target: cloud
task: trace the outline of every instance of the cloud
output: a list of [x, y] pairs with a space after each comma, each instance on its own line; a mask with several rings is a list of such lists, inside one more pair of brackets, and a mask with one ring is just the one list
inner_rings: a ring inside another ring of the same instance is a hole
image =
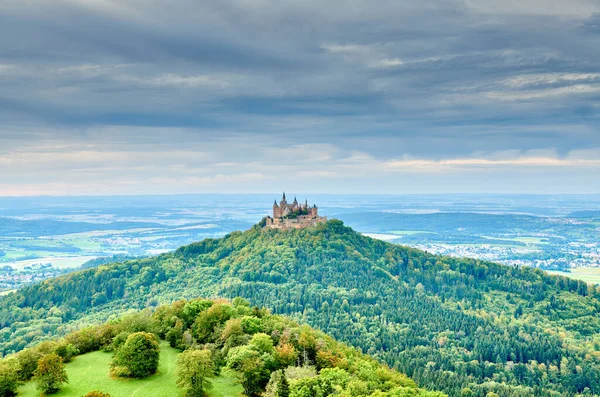
[[[86, 192], [110, 184], [130, 192], [158, 189], [177, 190], [177, 180], [217, 190], [228, 189], [227, 182], [247, 191], [283, 182], [291, 175], [329, 189], [333, 180], [340, 190], [363, 185], [375, 190], [390, 188], [403, 172], [428, 170], [441, 190], [478, 188], [516, 190], [507, 174], [522, 169], [544, 181], [543, 167], [579, 174], [563, 186], [590, 190], [586, 177], [596, 162], [572, 157], [574, 153], [600, 148], [600, 74], [600, 60], [598, 27], [599, 4], [595, 1], [550, 2], [483, 0], [379, 1], [376, 8], [367, 2], [216, 1], [173, 0], [168, 7], [150, 7], [146, 1], [70, 0], [7, 0], [0, 3], [0, 180], [5, 193], [22, 186], [25, 191], [37, 191], [36, 182], [55, 192], [68, 185], [70, 191]], [[452, 184], [434, 178], [435, 171], [445, 175], [466, 168], [475, 173], [487, 172], [499, 181], [495, 186], [461, 180], [467, 175], [453, 174]], [[144, 187], [151, 178], [165, 178], [174, 182]], [[555, 185], [569, 177], [557, 171]], [[514, 153], [510, 158], [498, 159], [499, 153]], [[414, 180], [414, 189], [430, 188]], [[541, 188], [528, 180], [524, 187]]]
[[600, 168], [600, 158], [597, 157], [600, 153], [595, 153], [596, 157], [586, 158], [578, 158], [575, 154], [567, 158], [530, 156], [526, 155], [508, 159], [491, 159], [478, 157], [449, 159], [437, 161], [422, 159], [387, 161], [384, 166], [389, 169], [396, 169], [400, 168], [404, 169], [413, 168], [430, 168], [469, 167], [494, 167], [498, 166], [527, 167], [573, 167], [586, 166], [596, 168]]
[[600, 11], [600, 7], [596, 1], [592, 0], [578, 0], [569, 2], [565, 2], [560, 0], [546, 0], [542, 3], [536, 0], [521, 0], [513, 2], [494, 0], [467, 0], [466, 3], [469, 8], [475, 11], [489, 14], [530, 15], [548, 15], [562, 17], [589, 17]]

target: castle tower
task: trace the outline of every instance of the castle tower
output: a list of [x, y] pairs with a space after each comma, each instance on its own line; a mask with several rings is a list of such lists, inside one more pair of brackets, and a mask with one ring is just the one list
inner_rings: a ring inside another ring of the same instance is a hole
[[298, 229], [315, 225], [327, 221], [327, 217], [322, 217], [318, 216], [318, 209], [315, 203], [312, 207], [308, 205], [308, 200], [301, 204], [300, 204], [295, 196], [292, 203], [288, 203], [284, 192], [281, 200], [279, 204], [274, 199], [273, 208], [273, 217], [267, 217], [265, 227], [281, 229]]

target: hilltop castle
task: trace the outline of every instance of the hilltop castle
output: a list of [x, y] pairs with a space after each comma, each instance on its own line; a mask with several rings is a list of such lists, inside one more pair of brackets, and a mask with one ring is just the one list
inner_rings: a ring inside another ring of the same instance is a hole
[[318, 207], [314, 204], [311, 208], [306, 200], [304, 204], [299, 204], [295, 197], [294, 200], [291, 204], [287, 202], [285, 193], [284, 191], [282, 199], [279, 204], [275, 201], [273, 205], [273, 212], [272, 217], [267, 217], [265, 227], [283, 229], [298, 229], [316, 225], [316, 224], [327, 221], [327, 218], [318, 215]]

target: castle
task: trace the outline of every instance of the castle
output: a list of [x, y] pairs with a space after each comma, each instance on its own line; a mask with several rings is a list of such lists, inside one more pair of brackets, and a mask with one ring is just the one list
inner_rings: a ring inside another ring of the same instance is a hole
[[279, 204], [275, 201], [273, 205], [273, 212], [272, 217], [266, 217], [266, 228], [290, 229], [298, 229], [316, 225], [316, 224], [327, 221], [327, 218], [318, 215], [318, 207], [314, 204], [311, 208], [306, 200], [304, 204], [299, 204], [295, 197], [294, 200], [291, 204], [287, 202], [285, 193], [284, 191], [282, 199]]

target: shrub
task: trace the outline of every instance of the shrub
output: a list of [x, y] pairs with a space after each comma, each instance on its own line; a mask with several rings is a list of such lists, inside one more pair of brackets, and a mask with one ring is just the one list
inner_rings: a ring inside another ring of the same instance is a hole
[[84, 397], [111, 397], [111, 395], [110, 394], [98, 391], [94, 390], [96, 391], [92, 391], [86, 394]]
[[136, 378], [143, 378], [155, 373], [158, 367], [160, 351], [160, 347], [155, 335], [150, 333], [142, 332], [137, 332], [128, 336], [126, 342], [116, 351], [111, 366], [113, 369], [113, 373], [122, 376], [124, 375]]

